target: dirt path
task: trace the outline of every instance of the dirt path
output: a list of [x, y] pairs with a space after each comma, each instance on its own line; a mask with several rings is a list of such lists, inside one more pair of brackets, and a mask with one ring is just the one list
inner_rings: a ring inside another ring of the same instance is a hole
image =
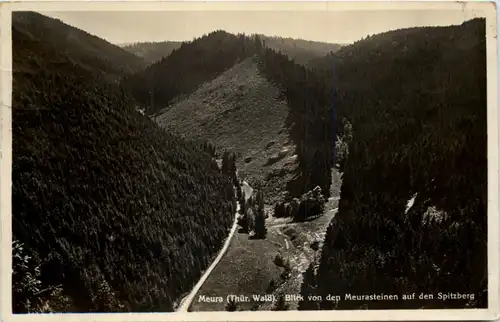
[[199, 290], [210, 274], [220, 261], [226, 252], [236, 231], [237, 226], [237, 222], [239, 211], [239, 202], [237, 206], [234, 222], [229, 234], [225, 242], [223, 247], [220, 251], [218, 255], [199, 280], [188, 295], [182, 299], [176, 311], [179, 312], [187, 312], [191, 304]]
[[[228, 250], [230, 244], [238, 225], [237, 223], [238, 221], [240, 206], [239, 202], [237, 205], [234, 222], [229, 234], [225, 242], [223, 247], [220, 251], [218, 255], [193, 288], [190, 293], [181, 300], [179, 305], [176, 310], [178, 312], [187, 312], [190, 306], [196, 295], [206, 280]], [[248, 184], [247, 182], [243, 181], [243, 192], [245, 195], [245, 201], [252, 196], [253, 190]]]

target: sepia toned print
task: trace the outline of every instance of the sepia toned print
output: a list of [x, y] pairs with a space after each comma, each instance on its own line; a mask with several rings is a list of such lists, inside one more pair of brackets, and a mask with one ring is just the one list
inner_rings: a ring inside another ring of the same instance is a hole
[[359, 8], [335, 11], [333, 2], [329, 10], [119, 10], [52, 10], [48, 7], [15, 9], [10, 14], [12, 61], [11, 123], [12, 127], [11, 246], [11, 313], [170, 313], [180, 319], [198, 313], [218, 313], [222, 320], [250, 312], [289, 312], [314, 314], [323, 311], [347, 311], [414, 310], [498, 313], [497, 290], [492, 290], [492, 264], [497, 265], [491, 252], [492, 229], [497, 229], [498, 205], [491, 186], [499, 183], [491, 173], [498, 137], [491, 100], [489, 21], [484, 6], [468, 10], [426, 9], [371, 10]]

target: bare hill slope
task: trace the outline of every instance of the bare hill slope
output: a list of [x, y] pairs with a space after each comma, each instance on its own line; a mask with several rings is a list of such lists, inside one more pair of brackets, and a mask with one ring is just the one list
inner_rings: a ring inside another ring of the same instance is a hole
[[237, 64], [213, 80], [204, 84], [184, 99], [176, 102], [158, 114], [156, 120], [161, 126], [181, 135], [197, 140], [205, 140], [213, 143], [221, 150], [229, 150], [236, 153], [238, 166], [252, 186], [256, 180], [262, 180], [267, 197], [273, 199], [277, 196], [278, 187], [284, 190], [286, 183], [291, 177], [291, 173], [297, 166], [293, 155], [295, 148], [288, 136], [288, 130], [284, 126], [289, 110], [285, 100], [281, 97], [279, 89], [273, 85], [263, 76], [259, 74], [257, 63], [253, 58], [249, 58]]

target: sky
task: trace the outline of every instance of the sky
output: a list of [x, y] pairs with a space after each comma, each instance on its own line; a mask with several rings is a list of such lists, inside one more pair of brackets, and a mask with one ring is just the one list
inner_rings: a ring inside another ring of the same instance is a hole
[[218, 29], [233, 33], [243, 32], [247, 34], [257, 33], [269, 36], [279, 36], [326, 42], [348, 44], [372, 34], [403, 28], [421, 26], [443, 26], [460, 24], [475, 17], [476, 13], [470, 11], [450, 10], [429, 10], [341, 11], [243, 11], [106, 11], [66, 11], [54, 12], [40, 11], [42, 14], [59, 19], [68, 24], [116, 44], [150, 41], [188, 41]]

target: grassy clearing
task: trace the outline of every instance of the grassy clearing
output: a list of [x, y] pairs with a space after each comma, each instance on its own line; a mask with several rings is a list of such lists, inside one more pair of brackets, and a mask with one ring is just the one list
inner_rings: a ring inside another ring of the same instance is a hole
[[[215, 269], [200, 290], [192, 304], [189, 311], [224, 311], [226, 303], [225, 300], [227, 295], [232, 294], [238, 295], [265, 294], [271, 279], [278, 280], [282, 270], [273, 263], [274, 258], [278, 252], [284, 250], [286, 246], [284, 238], [276, 234], [269, 234], [265, 240], [251, 240], [247, 234], [237, 234], [234, 238], [228, 252]], [[213, 296], [221, 296], [225, 299], [223, 303], [206, 303], [198, 302], [198, 295]], [[240, 305], [240, 308], [248, 310], [252, 307], [253, 303], [245, 303]]]
[[[339, 194], [337, 194], [328, 202], [325, 215], [309, 221], [298, 223], [293, 223], [290, 218], [277, 218], [270, 216], [266, 221], [268, 232], [266, 239], [262, 240], [250, 240], [247, 234], [239, 234], [235, 235], [227, 253], [203, 285], [192, 304], [189, 311], [225, 311], [226, 299], [228, 294], [252, 296], [254, 294], [299, 294], [302, 281], [302, 274], [312, 261], [318, 261], [326, 230], [336, 212]], [[289, 260], [292, 268], [290, 276], [284, 280], [280, 276], [284, 269], [273, 263], [278, 252], [285, 259]], [[274, 303], [260, 303], [248, 302], [239, 304], [239, 310], [271, 310]], [[224, 303], [204, 303], [198, 302], [199, 295], [212, 296], [220, 296], [224, 298]], [[340, 187], [341, 182], [339, 173], [335, 171], [331, 184]], [[299, 303], [288, 303], [291, 309], [296, 309]], [[318, 240], [318, 250], [314, 250], [311, 245]], [[277, 286], [273, 289], [268, 288], [273, 279]], [[332, 190], [338, 190], [336, 186]]]

